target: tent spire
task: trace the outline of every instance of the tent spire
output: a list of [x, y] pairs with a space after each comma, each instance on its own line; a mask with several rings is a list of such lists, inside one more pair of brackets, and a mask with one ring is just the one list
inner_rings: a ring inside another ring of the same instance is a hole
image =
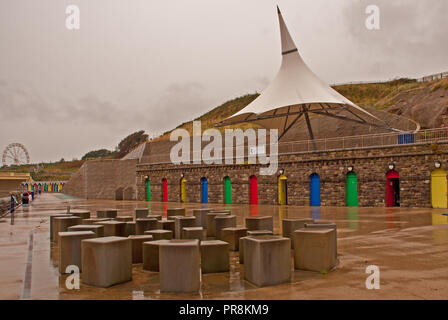
[[325, 83], [308, 67], [299, 53], [297, 48], [286, 25], [280, 10], [277, 6], [281, 40], [282, 63], [276, 76], [267, 88], [250, 104], [235, 114], [215, 125], [222, 126], [247, 122], [256, 122], [266, 127], [283, 129], [280, 133], [280, 138], [304, 115], [308, 126], [310, 139], [314, 140], [314, 134], [311, 128], [311, 124], [308, 114], [312, 114], [330, 117], [388, 130], [399, 131], [390, 127], [387, 123], [347, 99]]
[[285, 23], [285, 22], [279, 8], [277, 5], [278, 13], [278, 17], [279, 21], [281, 38], [282, 50], [282, 54], [284, 57], [284, 55], [298, 51], [296, 46]]

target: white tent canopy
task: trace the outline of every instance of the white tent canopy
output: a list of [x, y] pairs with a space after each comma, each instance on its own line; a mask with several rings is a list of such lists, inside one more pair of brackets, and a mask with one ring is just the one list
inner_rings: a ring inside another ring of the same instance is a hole
[[[304, 115], [309, 128], [310, 138], [313, 139], [308, 113], [318, 114], [340, 118], [344, 118], [348, 120], [393, 130], [385, 124], [385, 122], [355, 104], [340, 94], [316, 76], [304, 62], [286, 26], [279, 8], [278, 15], [280, 27], [282, 50], [282, 63], [279, 71], [275, 78], [259, 97], [239, 112], [221, 122], [216, 126], [222, 126], [246, 122], [257, 122], [265, 126], [275, 127], [284, 133], [297, 122], [300, 117]], [[331, 113], [331, 111], [340, 111], [345, 110], [352, 115], [353, 119]]]

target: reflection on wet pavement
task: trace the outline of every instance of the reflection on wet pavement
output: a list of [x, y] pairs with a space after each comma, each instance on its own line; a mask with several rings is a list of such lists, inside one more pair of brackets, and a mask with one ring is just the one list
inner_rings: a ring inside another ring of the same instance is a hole
[[[0, 299], [19, 299], [22, 295], [27, 272], [26, 265], [29, 247], [28, 239], [32, 229], [34, 236], [32, 254], [31, 282], [30, 299], [37, 299], [423, 299], [448, 299], [448, 218], [446, 209], [311, 207], [260, 205], [238, 205], [167, 203], [126, 201], [84, 200], [53, 194], [44, 194], [29, 207], [17, 210], [14, 225], [10, 225], [9, 218], [0, 221], [0, 270]], [[60, 276], [57, 269], [58, 250], [49, 243], [49, 215], [65, 212], [67, 205], [76, 208], [90, 210], [93, 217], [96, 210], [104, 208], [117, 208], [119, 217], [132, 215], [135, 208], [148, 207], [150, 215], [166, 214], [168, 207], [185, 207], [189, 216], [194, 208], [208, 207], [218, 209], [230, 209], [237, 218], [237, 225], [244, 225], [245, 216], [274, 216], [274, 233], [281, 234], [281, 218], [308, 217], [324, 222], [336, 222], [338, 229], [338, 242], [339, 264], [335, 270], [325, 275], [297, 270], [293, 271], [290, 283], [264, 288], [258, 288], [244, 280], [243, 266], [239, 265], [237, 252], [230, 252], [230, 273], [206, 274], [202, 276], [202, 286], [200, 294], [160, 294], [158, 273], [144, 271], [141, 264], [134, 265], [132, 281], [105, 289], [81, 285], [80, 290], [67, 290], [65, 284], [67, 276]], [[366, 276], [365, 270], [368, 265], [379, 265], [381, 273], [381, 290], [366, 290], [365, 285]]]

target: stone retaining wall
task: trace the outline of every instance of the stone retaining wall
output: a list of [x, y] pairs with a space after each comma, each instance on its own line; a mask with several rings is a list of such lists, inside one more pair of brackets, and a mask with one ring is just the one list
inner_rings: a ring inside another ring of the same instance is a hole
[[[431, 207], [430, 177], [436, 160], [442, 161], [445, 170], [447, 166], [448, 144], [424, 144], [419, 145], [388, 147], [289, 155], [280, 157], [279, 169], [283, 169], [287, 180], [288, 205], [309, 205], [310, 191], [310, 175], [316, 173], [320, 175], [321, 191], [321, 205], [326, 206], [345, 206], [345, 188], [347, 167], [353, 165], [358, 178], [359, 206], [385, 206], [386, 178], [389, 163], [394, 162], [400, 175], [401, 207]], [[162, 179], [166, 178], [168, 182], [168, 201], [180, 202], [180, 187], [181, 173], [187, 180], [187, 202], [201, 202], [201, 178], [205, 176], [208, 180], [208, 198], [210, 203], [223, 203], [224, 195], [224, 177], [230, 176], [232, 188], [232, 203], [249, 204], [249, 179], [253, 174], [258, 178], [259, 204], [278, 204], [278, 175], [268, 176], [259, 176], [260, 165], [186, 165], [178, 166], [170, 164], [139, 164], [137, 168], [137, 200], [145, 200], [146, 194], [145, 176], [148, 176], [151, 183], [152, 201], [162, 201]]]

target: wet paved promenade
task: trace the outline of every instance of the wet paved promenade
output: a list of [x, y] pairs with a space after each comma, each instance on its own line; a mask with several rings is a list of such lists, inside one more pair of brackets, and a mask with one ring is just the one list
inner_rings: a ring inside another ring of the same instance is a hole
[[[237, 225], [244, 225], [244, 218], [253, 215], [274, 215], [274, 233], [281, 232], [279, 223], [282, 218], [307, 217], [336, 223], [338, 228], [338, 242], [339, 264], [335, 270], [325, 275], [311, 272], [293, 271], [291, 283], [265, 288], [258, 288], [243, 280], [243, 267], [238, 264], [238, 253], [231, 253], [231, 269], [229, 273], [203, 275], [201, 293], [196, 295], [159, 294], [159, 274], [142, 270], [141, 264], [133, 266], [133, 281], [104, 289], [81, 285], [80, 290], [66, 290], [65, 285], [66, 276], [60, 276], [57, 269], [57, 250], [51, 247], [49, 240], [49, 214], [64, 213], [68, 204], [71, 208], [88, 209], [94, 217], [96, 209], [117, 208], [120, 216], [132, 216], [134, 208], [149, 206], [151, 214], [161, 214], [168, 207], [180, 207], [179, 203], [150, 203], [131, 201], [83, 200], [54, 194], [44, 194], [34, 201], [30, 207], [18, 209], [13, 226], [9, 218], [0, 220], [0, 299], [214, 299], [448, 299], [448, 216], [443, 215], [448, 210], [385, 208], [344, 208], [326, 207], [322, 208], [266, 206], [231, 205], [232, 214], [237, 215]], [[367, 276], [365, 270], [368, 265], [379, 265], [381, 273], [381, 290], [366, 290], [365, 283]], [[192, 215], [191, 209], [204, 206], [200, 204], [186, 204], [187, 215]], [[222, 204], [208, 204], [213, 208], [225, 208]]]

